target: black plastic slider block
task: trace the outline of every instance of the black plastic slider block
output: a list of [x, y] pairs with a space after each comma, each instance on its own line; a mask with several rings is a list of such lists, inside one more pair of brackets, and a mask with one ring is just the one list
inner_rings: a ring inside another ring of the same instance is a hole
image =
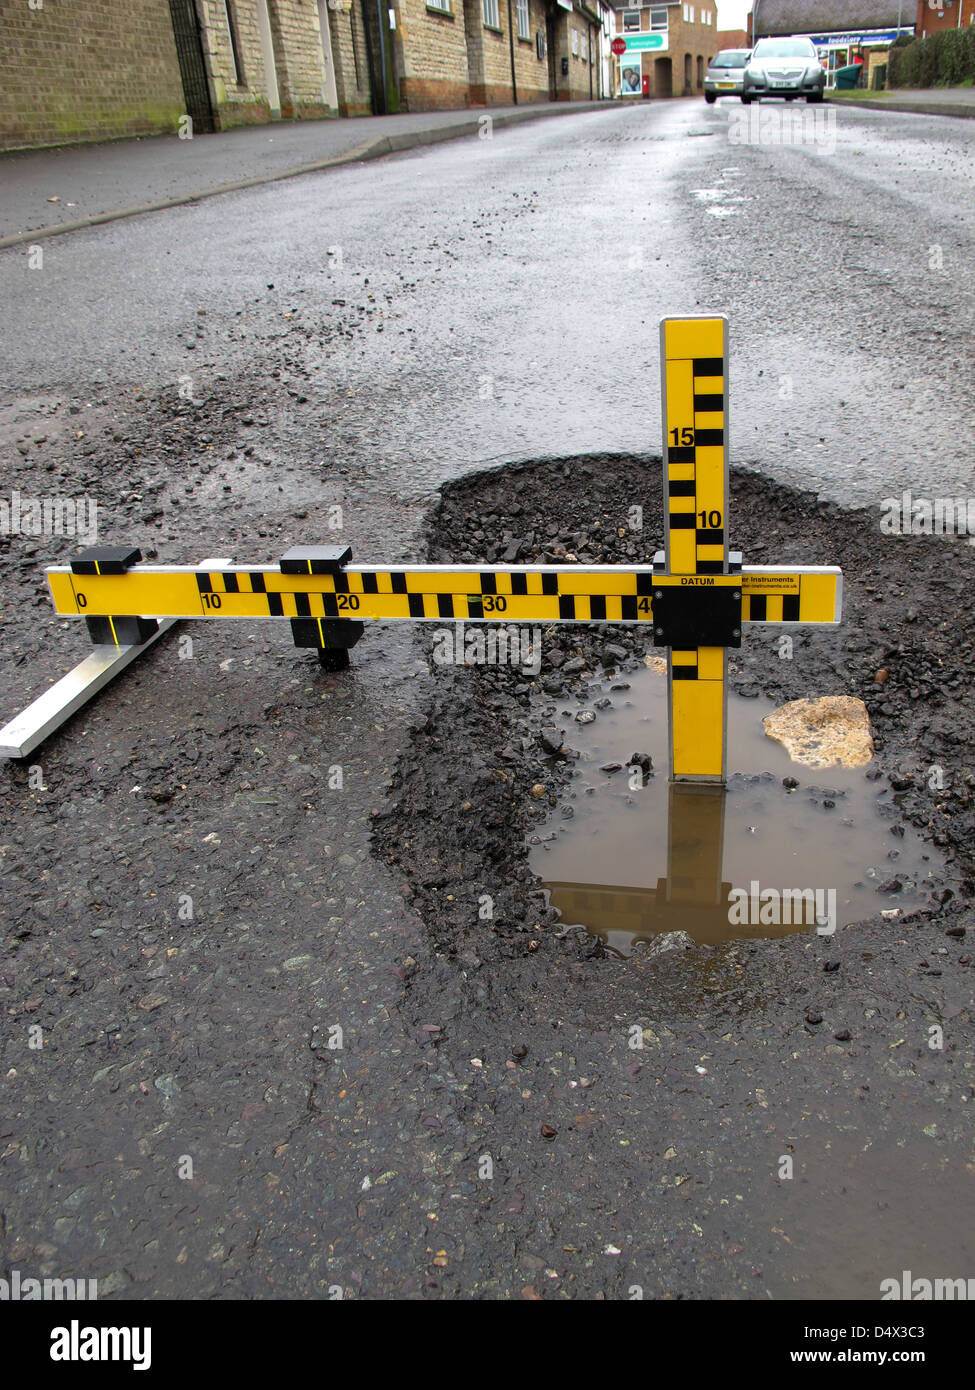
[[125, 573], [128, 568], [142, 560], [142, 556], [140, 548], [124, 546], [96, 546], [87, 548], [72, 558], [70, 566], [72, 573], [86, 575], [116, 575]]
[[738, 648], [741, 644], [741, 590], [728, 587], [708, 587], [706, 581], [698, 580], [697, 584], [678, 587], [662, 587], [654, 591], [652, 610], [654, 629], [654, 645], [680, 650], [688, 650], [701, 646]]
[[98, 645], [133, 646], [143, 644], [157, 632], [159, 624], [156, 619], [133, 616], [98, 616], [85, 619], [92, 642]]
[[298, 575], [331, 574], [339, 573], [352, 557], [351, 547], [347, 546], [294, 546], [280, 560], [280, 573]]
[[290, 619], [294, 645], [303, 648], [316, 648], [320, 650], [348, 649], [355, 646], [364, 633], [364, 622], [351, 620], [320, 620], [312, 618]]

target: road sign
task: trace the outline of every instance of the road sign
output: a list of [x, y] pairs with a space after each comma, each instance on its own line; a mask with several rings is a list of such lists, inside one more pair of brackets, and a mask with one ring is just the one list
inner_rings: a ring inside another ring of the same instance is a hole
[[644, 33], [628, 35], [625, 39], [625, 53], [639, 53], [647, 51], [664, 51], [667, 46], [667, 33]]
[[47, 573], [56, 613], [86, 618], [92, 640], [120, 648], [145, 644], [157, 633], [157, 619], [289, 619], [296, 646], [315, 649], [326, 669], [344, 669], [367, 621], [649, 623], [655, 645], [670, 648], [669, 696], [672, 781], [723, 783], [725, 774], [726, 650], [740, 645], [745, 625], [836, 625], [841, 617], [842, 574], [830, 566], [742, 566], [740, 554], [728, 550], [727, 407], [727, 326], [723, 317], [666, 319], [661, 326], [665, 546], [651, 565], [401, 566], [352, 565], [349, 546], [294, 547], [275, 565], [207, 561], [191, 567], [143, 564], [135, 547], [93, 547]]
[[611, 50], [613, 54], [619, 56], [626, 52], [627, 44], [625, 38], [617, 37], [611, 42]]

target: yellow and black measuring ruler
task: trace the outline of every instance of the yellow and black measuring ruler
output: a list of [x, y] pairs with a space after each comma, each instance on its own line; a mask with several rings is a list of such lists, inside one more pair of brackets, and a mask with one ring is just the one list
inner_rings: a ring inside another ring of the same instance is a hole
[[669, 697], [673, 779], [722, 782], [725, 768], [726, 649], [740, 644], [743, 624], [836, 624], [840, 621], [842, 576], [836, 567], [743, 566], [727, 545], [727, 332], [724, 318], [666, 319], [661, 326], [666, 547], [650, 566], [537, 565], [533, 566], [353, 565], [348, 546], [293, 547], [276, 565], [206, 564], [188, 567], [143, 564], [137, 548], [93, 546], [68, 565], [46, 571], [57, 613], [86, 618], [94, 642], [122, 647], [147, 641], [159, 618], [290, 619], [295, 644], [317, 649], [324, 665], [340, 669], [368, 620], [400, 620], [527, 623], [608, 622], [652, 624], [654, 644], [671, 648]]
[[[182, 567], [136, 563], [113, 572], [110, 561], [102, 560], [100, 573], [57, 567], [46, 571], [56, 610], [60, 615], [108, 619], [119, 631], [115, 616], [128, 611], [148, 617], [261, 619], [362, 620], [435, 620], [534, 622], [653, 622], [655, 590], [683, 588], [688, 581], [681, 575], [661, 575], [651, 566], [518, 566], [472, 570], [441, 566], [393, 568], [349, 565], [333, 574], [296, 574], [265, 566]], [[709, 587], [742, 591], [743, 621], [811, 623], [837, 622], [838, 571], [766, 566], [745, 569], [740, 575], [707, 578]], [[108, 627], [106, 640], [119, 644]]]

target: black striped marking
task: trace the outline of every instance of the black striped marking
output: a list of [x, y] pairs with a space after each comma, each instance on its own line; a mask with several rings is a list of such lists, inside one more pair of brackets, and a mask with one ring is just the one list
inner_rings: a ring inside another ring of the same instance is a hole
[[669, 516], [669, 524], [672, 529], [696, 529], [696, 519], [694, 513], [671, 513]]
[[454, 607], [454, 600], [452, 594], [437, 594], [439, 616], [443, 618], [452, 618], [455, 616]]
[[749, 616], [751, 621], [765, 621], [767, 610], [767, 596], [755, 594], [750, 596], [749, 601]]
[[559, 597], [559, 617], [565, 619], [574, 619], [576, 616], [575, 597], [571, 595], [563, 595]]
[[259, 572], [249, 572], [249, 577], [252, 592], [257, 593], [262, 593], [267, 591], [263, 574]]
[[224, 590], [228, 593], [239, 593], [239, 584], [236, 574], [223, 572]]
[[725, 376], [724, 358], [693, 358], [693, 376], [698, 377], [704, 377]]
[[724, 446], [724, 429], [697, 429], [695, 432], [695, 442], [697, 446]]
[[718, 394], [702, 394], [694, 393], [694, 412], [723, 412], [724, 405], [723, 396]]
[[283, 610], [282, 599], [280, 593], [267, 593], [268, 606], [271, 616], [283, 617]]
[[402, 594], [407, 594], [407, 587], [405, 574], [401, 573], [391, 573], [391, 589], [393, 593]]
[[308, 594], [304, 593], [295, 593], [294, 598], [297, 615], [304, 617], [310, 617], [311, 613], [310, 598]]
[[696, 452], [694, 446], [681, 446], [677, 447], [669, 446], [667, 451], [668, 463], [675, 463], [682, 462], [691, 463], [696, 462]]
[[724, 532], [723, 528], [702, 528], [698, 527], [696, 531], [696, 539], [698, 544], [724, 544]]
[[519, 573], [511, 574], [511, 589], [512, 595], [527, 596], [528, 592], [527, 575]]
[[544, 595], [550, 596], [554, 596], [558, 595], [558, 575], [549, 573], [543, 573], [542, 578], [542, 591]]
[[590, 597], [590, 611], [592, 620], [605, 620], [607, 616], [606, 600], [605, 596], [594, 596]]
[[800, 609], [800, 595], [786, 595], [783, 599], [783, 621], [799, 621]]
[[670, 497], [680, 497], [695, 496], [696, 492], [696, 484], [694, 480], [673, 480], [668, 482], [668, 493]]
[[211, 580], [209, 574], [197, 573], [196, 578], [200, 594], [213, 592]]
[[697, 665], [674, 665], [672, 668], [672, 680], [698, 680], [698, 669]]
[[410, 616], [422, 618], [425, 616], [424, 610], [423, 595], [411, 594], [408, 598]]

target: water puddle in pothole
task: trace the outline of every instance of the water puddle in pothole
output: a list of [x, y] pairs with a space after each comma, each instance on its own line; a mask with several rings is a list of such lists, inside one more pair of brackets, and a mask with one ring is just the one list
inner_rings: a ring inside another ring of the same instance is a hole
[[[784, 747], [764, 734], [762, 719], [777, 707], [770, 700], [729, 695], [726, 790], [668, 782], [667, 674], [657, 668], [619, 675], [603, 674], [576, 700], [559, 702], [555, 722], [565, 733], [565, 748], [580, 755], [558, 807], [530, 836], [530, 863], [566, 924], [583, 924], [621, 958], [665, 932], [684, 931], [699, 944], [836, 929], [882, 910], [896, 916], [930, 902], [932, 892], [950, 882], [943, 855], [901, 818], [896, 795], [872, 767], [812, 769], [794, 763]], [[635, 752], [652, 758], [652, 776], [629, 762]], [[584, 709], [597, 715], [593, 722], [579, 723], [574, 717]], [[595, 702], [607, 698], [612, 705], [596, 711]], [[783, 778], [795, 778], [799, 786], [785, 788]]]

